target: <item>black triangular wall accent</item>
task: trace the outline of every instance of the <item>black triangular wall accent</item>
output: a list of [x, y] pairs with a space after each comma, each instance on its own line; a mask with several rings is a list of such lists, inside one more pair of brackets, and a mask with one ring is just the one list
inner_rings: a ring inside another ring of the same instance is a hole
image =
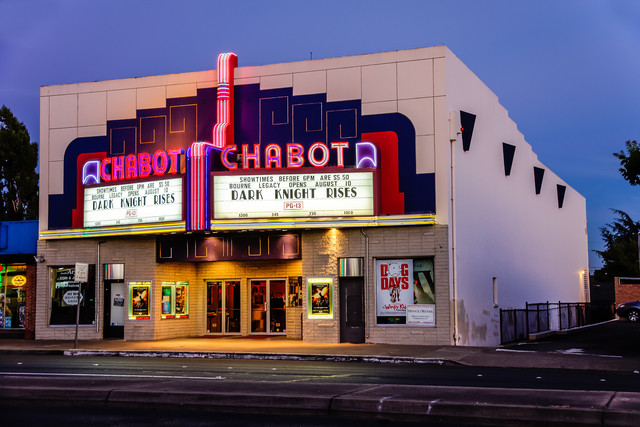
[[566, 186], [557, 184], [557, 188], [558, 204], [558, 208], [562, 208], [563, 206], [564, 199], [566, 190]]
[[503, 142], [503, 156], [505, 176], [509, 176], [511, 171], [515, 152], [516, 146], [509, 144]]
[[535, 167], [534, 168], [534, 174], [535, 184], [536, 194], [540, 194], [545, 170], [541, 168]]
[[476, 115], [462, 111], [460, 111], [460, 121], [462, 130], [461, 131], [462, 134], [463, 148], [464, 151], [469, 151], [476, 117]]

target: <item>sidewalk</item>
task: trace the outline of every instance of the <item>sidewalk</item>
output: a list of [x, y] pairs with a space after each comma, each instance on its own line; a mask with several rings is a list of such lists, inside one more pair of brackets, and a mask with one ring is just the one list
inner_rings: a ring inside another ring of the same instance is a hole
[[[0, 376], [0, 400], [8, 405], [20, 404], [30, 408], [44, 408], [73, 400], [85, 407], [107, 408], [115, 414], [133, 407], [149, 410], [180, 407], [186, 409], [235, 413], [280, 414], [294, 417], [312, 414], [327, 422], [331, 416], [355, 416], [364, 419], [448, 422], [461, 423], [573, 425], [636, 425], [640, 410], [640, 392], [559, 390], [377, 384], [328, 384], [309, 382], [257, 383], [182, 378], [173, 378], [169, 381], [156, 378], [70, 378], [23, 376], [17, 381], [9, 375]], [[473, 366], [582, 369], [633, 373], [640, 371], [640, 357], [608, 357], [559, 353], [518, 351], [517, 346], [506, 348], [368, 344], [331, 344], [307, 343], [282, 337], [258, 338], [253, 337], [223, 338], [200, 337], [149, 341], [126, 341], [122, 340], [80, 341], [76, 350], [73, 341], [53, 341], [0, 339], [0, 354], [33, 353], [65, 354], [69, 356], [98, 355], [121, 357], [156, 357], [233, 358], [411, 363], [458, 364]]]
[[74, 341], [0, 339], [0, 353], [15, 352], [45, 352], [69, 355], [83, 355], [169, 357], [226, 358], [300, 360], [353, 361], [399, 363], [417, 363], [458, 364], [472, 366], [574, 369], [629, 372], [640, 371], [640, 357], [619, 357], [551, 352], [519, 351], [516, 345], [508, 348], [448, 346], [369, 344], [329, 343], [310, 343], [278, 337], [261, 338], [249, 337], [225, 338], [197, 337], [147, 341], [104, 340], [79, 341], [78, 348], [74, 349]]

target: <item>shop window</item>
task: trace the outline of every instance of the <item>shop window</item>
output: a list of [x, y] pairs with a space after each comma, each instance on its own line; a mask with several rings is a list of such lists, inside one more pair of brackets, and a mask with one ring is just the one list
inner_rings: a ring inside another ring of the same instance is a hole
[[422, 258], [418, 259], [393, 259], [376, 261], [376, 306], [377, 324], [384, 325], [405, 324], [431, 326], [435, 325], [435, 299], [434, 266], [433, 258]]
[[189, 314], [188, 307], [188, 303], [189, 299], [188, 294], [188, 282], [162, 282], [162, 294], [161, 315], [163, 319], [182, 318], [188, 318]]
[[53, 267], [50, 269], [51, 275], [51, 290], [50, 325], [76, 325], [76, 319], [77, 303], [80, 298], [79, 324], [84, 325], [91, 325], [95, 323], [95, 265], [89, 265], [88, 283], [82, 283], [80, 297], [78, 297], [79, 293], [80, 284], [74, 280], [75, 272], [75, 266], [65, 266]]
[[13, 265], [0, 265], [0, 328], [5, 329], [13, 328], [14, 329], [23, 329], [25, 325], [26, 309], [25, 305], [26, 301], [26, 293], [25, 286], [27, 282], [26, 264], [15, 264]]

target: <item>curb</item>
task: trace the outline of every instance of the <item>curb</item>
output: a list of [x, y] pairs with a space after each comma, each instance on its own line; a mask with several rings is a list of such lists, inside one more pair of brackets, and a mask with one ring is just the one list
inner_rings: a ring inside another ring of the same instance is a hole
[[168, 384], [150, 381], [131, 384], [112, 384], [100, 381], [89, 380], [79, 383], [77, 378], [64, 384], [41, 383], [35, 377], [31, 383], [20, 386], [9, 385], [0, 389], [0, 397], [3, 402], [36, 402], [53, 405], [71, 401], [84, 404], [110, 408], [137, 407], [146, 409], [174, 407], [189, 411], [211, 411], [215, 412], [294, 415], [299, 414], [316, 414], [320, 416], [351, 416], [393, 421], [451, 422], [503, 424], [588, 425], [636, 425], [640, 412], [640, 393], [622, 393], [610, 391], [572, 391], [517, 389], [503, 389], [427, 386], [329, 383], [313, 384], [270, 383], [268, 389], [252, 386], [245, 382], [217, 382], [213, 385], [186, 381]]
[[424, 364], [447, 365], [459, 365], [458, 362], [437, 358], [421, 358], [386, 356], [361, 356], [306, 354], [247, 353], [237, 352], [183, 352], [161, 351], [130, 351], [120, 350], [116, 351], [102, 350], [61, 350], [59, 354], [66, 356], [92, 356], [115, 357], [139, 357], [162, 358], [189, 358], [212, 359], [230, 359], [263, 360], [308, 361], [345, 362], [358, 362], [404, 364]]

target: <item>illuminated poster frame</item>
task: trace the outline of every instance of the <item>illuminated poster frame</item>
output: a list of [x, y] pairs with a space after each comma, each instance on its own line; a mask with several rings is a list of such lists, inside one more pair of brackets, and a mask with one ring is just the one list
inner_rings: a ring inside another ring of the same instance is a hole
[[174, 289], [175, 289], [174, 298], [174, 311], [176, 318], [189, 318], [189, 282], [176, 282]]
[[151, 297], [152, 281], [128, 281], [129, 289], [129, 320], [149, 320], [151, 317]]
[[161, 319], [188, 318], [189, 316], [189, 282], [172, 282], [162, 282], [161, 291], [162, 300], [161, 303]]
[[307, 278], [307, 303], [308, 319], [333, 319], [333, 279], [329, 278]]
[[214, 220], [238, 220], [268, 218], [272, 219], [283, 218], [359, 217], [375, 216], [378, 211], [377, 169], [301, 168], [292, 173], [288, 170], [261, 170], [261, 174], [242, 171], [246, 173], [212, 173], [212, 210]]

